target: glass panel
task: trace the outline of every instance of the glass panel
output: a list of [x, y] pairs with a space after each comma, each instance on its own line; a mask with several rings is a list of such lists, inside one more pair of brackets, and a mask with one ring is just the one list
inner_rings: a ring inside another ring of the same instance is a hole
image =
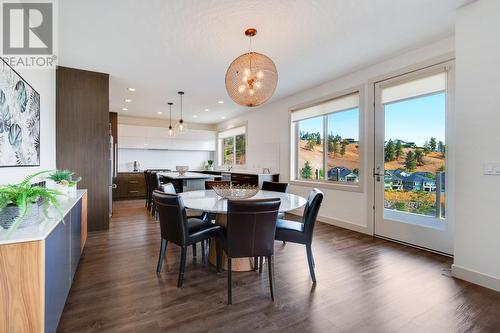
[[298, 173], [297, 178], [301, 180], [311, 180], [324, 179], [323, 163], [324, 159], [323, 140], [323, 122], [324, 116], [308, 119], [298, 122], [299, 130], [298, 164]]
[[235, 137], [236, 147], [236, 163], [234, 164], [242, 165], [246, 163], [246, 158], [245, 145], [246, 139], [244, 134], [240, 134], [242, 135], [238, 135]]
[[228, 137], [223, 139], [223, 164], [227, 165], [229, 164], [233, 164], [234, 162], [234, 137]]
[[384, 216], [393, 218], [400, 212], [413, 213], [413, 217], [422, 216], [445, 217], [445, 157], [446, 151], [445, 132], [446, 92], [423, 96], [384, 105], [385, 115], [385, 145], [384, 150], [385, 162], [384, 181], [385, 185], [384, 202]]
[[359, 179], [359, 108], [348, 110], [331, 114], [327, 116], [328, 133], [327, 178], [329, 181], [357, 183]]

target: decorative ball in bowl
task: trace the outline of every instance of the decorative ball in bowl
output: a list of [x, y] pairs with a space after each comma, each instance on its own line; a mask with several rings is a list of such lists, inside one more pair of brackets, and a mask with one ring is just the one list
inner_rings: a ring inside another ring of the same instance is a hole
[[250, 198], [254, 196], [259, 192], [259, 188], [256, 186], [245, 185], [239, 186], [233, 186], [222, 185], [218, 186], [214, 186], [213, 189], [217, 195], [225, 199], [246, 199]]
[[182, 176], [183, 175], [189, 170], [189, 166], [176, 166], [176, 170], [179, 174], [180, 175]]

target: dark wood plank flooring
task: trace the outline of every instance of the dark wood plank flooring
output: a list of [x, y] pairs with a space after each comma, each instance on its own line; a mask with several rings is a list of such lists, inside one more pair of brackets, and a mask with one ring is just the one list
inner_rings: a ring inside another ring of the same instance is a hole
[[169, 245], [163, 273], [158, 277], [155, 270], [159, 248], [159, 225], [147, 214], [142, 201], [116, 201], [109, 231], [90, 233], [59, 327], [58, 332], [299, 332], [500, 332], [500, 293], [452, 278], [450, 274], [451, 259], [424, 251], [400, 245], [322, 223], [317, 224], [313, 246], [316, 262], [317, 286], [312, 286], [309, 276], [304, 246], [276, 243], [276, 273], [277, 301], [272, 303], [269, 296], [267, 272], [262, 273], [246, 272], [233, 274], [233, 305], [226, 306], [226, 273], [216, 274], [214, 268], [202, 265], [199, 252], [197, 262], [188, 261], [184, 287], [177, 290], [176, 285], [180, 253], [177, 247]]

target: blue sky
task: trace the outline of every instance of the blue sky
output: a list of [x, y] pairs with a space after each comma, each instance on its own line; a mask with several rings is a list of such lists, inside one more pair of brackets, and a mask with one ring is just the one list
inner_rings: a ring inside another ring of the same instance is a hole
[[385, 135], [386, 141], [390, 139], [398, 139], [415, 142], [418, 146], [422, 146], [424, 142], [429, 140], [431, 136], [435, 137], [437, 141], [441, 141], [445, 142], [445, 117], [446, 93], [441, 93], [389, 104], [385, 106], [385, 124], [386, 130]]
[[[385, 106], [385, 135], [386, 141], [390, 139], [399, 139], [414, 142], [418, 145], [421, 146], [433, 136], [439, 141], [445, 142], [445, 113], [446, 93], [440, 93], [389, 104]], [[338, 134], [343, 138], [349, 138], [358, 139], [358, 108], [338, 113], [329, 116], [329, 133]], [[300, 121], [300, 130], [307, 132], [318, 132], [322, 133], [322, 117]]]

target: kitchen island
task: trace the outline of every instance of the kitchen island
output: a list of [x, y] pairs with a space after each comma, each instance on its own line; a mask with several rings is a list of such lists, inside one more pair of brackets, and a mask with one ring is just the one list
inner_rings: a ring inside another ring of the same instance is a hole
[[181, 176], [178, 172], [162, 172], [157, 174], [161, 177], [162, 183], [172, 183], [175, 188], [177, 193], [197, 190], [201, 190], [205, 189], [205, 181], [215, 180], [221, 178], [214, 175], [212, 175], [194, 172], [187, 172]]
[[220, 176], [222, 180], [231, 181], [233, 185], [250, 185], [257, 186], [261, 188], [264, 181], [279, 182], [279, 173], [275, 173], [271, 172], [267, 173], [249, 170], [239, 170], [238, 169], [229, 171], [225, 170], [203, 171], [193, 171], [197, 173], [208, 174], [214, 176]]

